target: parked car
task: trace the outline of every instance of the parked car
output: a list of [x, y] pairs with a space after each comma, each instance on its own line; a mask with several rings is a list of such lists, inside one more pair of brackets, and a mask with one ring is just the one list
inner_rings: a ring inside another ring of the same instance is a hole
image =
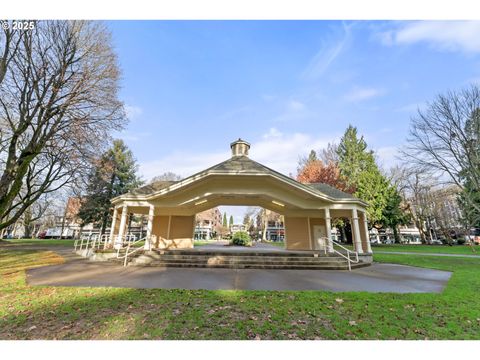
[[468, 240], [472, 243], [476, 245], [480, 245], [480, 228], [472, 228], [469, 233], [468, 238]]
[[443, 245], [443, 242], [441, 240], [437, 239], [432, 239], [434, 240], [431, 240], [430, 244], [433, 245]]

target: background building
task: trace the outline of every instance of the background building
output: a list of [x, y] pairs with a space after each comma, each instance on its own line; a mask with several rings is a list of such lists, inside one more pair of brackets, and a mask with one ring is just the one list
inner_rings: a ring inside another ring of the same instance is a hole
[[222, 215], [217, 206], [211, 209], [201, 212], [196, 215], [196, 219], [194, 237], [196, 239], [210, 240], [218, 237], [220, 233], [220, 228], [222, 225]]

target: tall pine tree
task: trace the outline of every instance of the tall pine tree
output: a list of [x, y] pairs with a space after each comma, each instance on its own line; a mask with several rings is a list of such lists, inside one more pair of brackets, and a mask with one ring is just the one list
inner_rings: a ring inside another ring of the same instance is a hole
[[112, 147], [103, 154], [97, 161], [88, 179], [87, 193], [82, 202], [82, 205], [79, 211], [79, 216], [83, 224], [93, 223], [101, 227], [101, 234], [104, 234], [107, 227], [111, 221], [111, 215], [110, 211], [111, 205], [110, 200], [115, 197], [123, 194], [142, 185], [142, 181], [136, 176], [137, 166], [132, 153], [122, 140], [115, 140]]
[[350, 125], [342, 138], [337, 150], [339, 161], [338, 165], [340, 169], [342, 177], [350, 188], [354, 189], [354, 195], [370, 204], [367, 209], [367, 216], [371, 224], [378, 227], [387, 226], [395, 227], [403, 221], [398, 194], [392, 187], [388, 180], [381, 172], [376, 163], [373, 151], [367, 149], [367, 144], [362, 135], [359, 139], [356, 128]]

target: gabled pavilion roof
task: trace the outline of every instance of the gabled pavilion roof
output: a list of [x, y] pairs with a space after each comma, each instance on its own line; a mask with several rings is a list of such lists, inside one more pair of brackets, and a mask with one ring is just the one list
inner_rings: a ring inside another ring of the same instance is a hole
[[174, 184], [178, 182], [179, 181], [156, 181], [149, 184], [133, 190], [126, 194], [139, 195], [148, 195], [153, 194]]
[[[350, 194], [337, 189], [327, 184], [319, 183], [303, 184], [291, 178], [257, 162], [249, 158], [246, 154], [240, 155], [234, 154], [231, 158], [179, 181], [157, 181], [120, 196], [114, 199], [141, 198], [150, 197], [157, 194], [169, 192], [171, 190], [177, 189], [192, 183], [209, 175], [262, 175], [271, 176], [309, 193], [315, 195], [334, 201], [349, 201], [358, 202], [367, 205], [366, 203]], [[242, 144], [249, 144], [240, 140]]]

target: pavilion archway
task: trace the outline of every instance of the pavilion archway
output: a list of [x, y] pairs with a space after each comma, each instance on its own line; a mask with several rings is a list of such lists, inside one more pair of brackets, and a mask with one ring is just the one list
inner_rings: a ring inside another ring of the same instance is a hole
[[248, 155], [251, 145], [240, 139], [231, 144], [232, 156], [226, 161], [179, 181], [161, 181], [150, 184], [113, 199], [114, 211], [110, 237], [111, 244], [120, 243], [125, 234], [128, 213], [148, 215], [147, 233], [148, 247], [172, 249], [193, 248], [195, 214], [222, 205], [259, 206], [283, 215], [285, 220], [285, 247], [289, 250], [308, 250], [315, 251], [327, 247], [329, 252], [334, 250], [331, 238], [331, 219], [339, 217], [349, 218], [352, 225], [352, 232], [355, 249], [360, 253], [371, 253], [366, 214], [366, 203], [350, 195], [325, 184], [303, 184], [250, 159]]

